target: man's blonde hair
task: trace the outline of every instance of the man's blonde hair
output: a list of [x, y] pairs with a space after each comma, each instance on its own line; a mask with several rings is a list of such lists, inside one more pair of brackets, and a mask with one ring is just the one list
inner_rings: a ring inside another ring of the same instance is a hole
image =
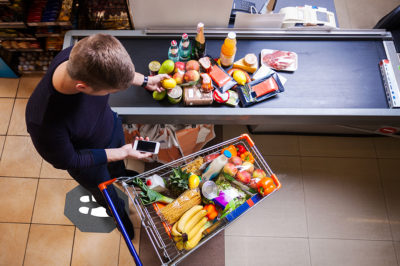
[[115, 89], [122, 90], [128, 88], [132, 83], [135, 73], [135, 69], [131, 59], [125, 48], [123, 46], [115, 37], [105, 34], [95, 34], [79, 41], [72, 49], [67, 66], [67, 72], [73, 79], [85, 82], [96, 91], [108, 89]]

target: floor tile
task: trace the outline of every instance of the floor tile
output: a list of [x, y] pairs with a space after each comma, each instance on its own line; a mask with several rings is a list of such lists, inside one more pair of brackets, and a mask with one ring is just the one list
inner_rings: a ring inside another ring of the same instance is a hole
[[14, 99], [4, 98], [0, 98], [0, 135], [6, 135], [9, 125], [11, 115], [14, 102]]
[[71, 255], [74, 236], [75, 226], [46, 225], [38, 225], [32, 224], [30, 229], [24, 264], [24, 266], [49, 265], [70, 265]]
[[391, 137], [377, 137], [373, 139], [373, 141], [376, 149], [377, 157], [380, 158], [400, 158], [400, 139], [395, 138]]
[[1, 161], [1, 157], [4, 145], [5, 139], [7, 137], [3, 136], [0, 135], [0, 159]]
[[77, 228], [75, 235], [75, 239], [74, 243], [72, 261], [71, 266], [91, 265], [102, 266], [102, 265], [107, 266], [118, 265], [118, 248], [120, 244], [120, 233], [116, 229], [110, 233], [83, 233]]
[[43, 77], [39, 76], [24, 76], [20, 78], [20, 81], [17, 93], [17, 98], [29, 98], [35, 88], [41, 79]]
[[379, 167], [384, 189], [390, 222], [391, 228], [392, 228], [393, 240], [400, 241], [400, 196], [399, 192], [400, 190], [399, 167], [400, 163], [400, 159], [379, 159]]
[[33, 207], [35, 199], [38, 180], [29, 178], [10, 178], [2, 177], [0, 180], [0, 222], [9, 222], [30, 223], [32, 215]]
[[399, 266], [400, 254], [400, 242], [396, 241], [394, 242], [393, 243], [395, 250], [398, 263]]
[[303, 178], [305, 193], [307, 219], [308, 223], [309, 237], [316, 238], [336, 238], [353, 239], [376, 240], [392, 240], [386, 208], [384, 196], [379, 177], [378, 164], [376, 159], [331, 158], [324, 158], [302, 157]]
[[24, 257], [25, 251], [29, 230], [29, 224], [2, 223], [0, 223], [0, 250], [1, 248], [0, 257], [0, 265], [22, 265]]
[[303, 238], [281, 238], [259, 237], [227, 236], [225, 237], [225, 264], [230, 266], [243, 265], [272, 265], [276, 266], [297, 265], [297, 266], [304, 265], [311, 265], [310, 262], [308, 240]]
[[43, 161], [43, 162], [40, 173], [40, 178], [51, 178], [56, 179], [54, 178], [63, 179], [72, 179], [72, 178], [66, 170], [57, 169], [55, 168], [49, 163], [44, 160]]
[[393, 246], [392, 241], [376, 241], [354, 240], [319, 239], [310, 239], [310, 245], [311, 261], [313, 265], [335, 266], [339, 265], [344, 266], [362, 265], [365, 266], [374, 266], [378, 265], [383, 266], [388, 266], [397, 265], [396, 255]]
[[[254, 142], [261, 154], [266, 155], [299, 155], [298, 136], [294, 135], [271, 135], [267, 134], [263, 135], [262, 134], [258, 135], [257, 134], [251, 135], [250, 136]], [[223, 139], [226, 140], [239, 136], [244, 133], [249, 134], [246, 126], [240, 125], [223, 125]]]
[[225, 141], [239, 136], [242, 134], [250, 134], [248, 131], [247, 127], [244, 125], [223, 125], [223, 140]]
[[[119, 262], [118, 266], [127, 266], [134, 265], [134, 260], [124, 240], [121, 235], [120, 246]], [[140, 255], [139, 252], [140, 236], [140, 232], [141, 232], [140, 228], [135, 228], [135, 237], [133, 241], [133, 244], [137, 253]]]
[[29, 99], [16, 99], [13, 110], [11, 118], [10, 124], [7, 135], [28, 135], [27, 128], [26, 130], [25, 115], [25, 110], [28, 100]]
[[299, 136], [300, 152], [302, 156], [313, 156], [336, 157], [348, 157], [371, 158], [375, 158], [376, 156], [375, 149], [371, 138], [365, 137], [346, 137], [314, 136]]
[[29, 136], [7, 136], [5, 142], [1, 160], [0, 163], [0, 176], [30, 177], [38, 178], [39, 176], [42, 159], [35, 149]]
[[0, 78], [0, 97], [7, 97], [12, 98], [16, 96], [16, 94], [19, 82], [19, 79], [9, 78]]
[[65, 200], [66, 194], [78, 185], [77, 181], [72, 180], [50, 179], [40, 179], [37, 194], [34, 210], [33, 216], [32, 223], [57, 224], [72, 225], [72, 223], [64, 214]]
[[305, 210], [303, 184], [301, 175], [300, 158], [296, 157], [276, 156], [266, 156], [266, 160], [282, 184], [282, 188], [260, 203], [225, 230], [225, 235], [258, 236], [298, 237], [308, 237]]

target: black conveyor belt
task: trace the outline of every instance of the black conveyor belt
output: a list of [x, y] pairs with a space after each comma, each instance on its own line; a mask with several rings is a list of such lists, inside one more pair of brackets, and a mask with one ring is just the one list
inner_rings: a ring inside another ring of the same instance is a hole
[[[236, 59], [238, 59], [249, 53], [255, 53], [259, 55], [262, 49], [275, 49], [292, 51], [298, 53], [298, 70], [292, 73], [282, 73], [288, 80], [285, 86], [286, 91], [271, 99], [249, 108], [388, 108], [379, 68], [379, 61], [386, 58], [385, 51], [381, 40], [273, 40], [251, 39], [238, 39]], [[137, 71], [146, 75], [148, 74], [148, 63], [153, 60], [157, 60], [161, 62], [167, 58], [167, 53], [171, 38], [159, 37], [139, 37], [134, 36], [127, 38], [119, 38], [131, 56]], [[151, 94], [144, 89], [132, 87], [125, 91], [110, 96], [110, 106], [115, 107], [176, 107], [176, 105], [170, 105], [167, 101], [159, 102], [153, 100]], [[219, 57], [219, 52], [223, 39], [207, 38], [207, 53], [213, 57]], [[230, 108], [215, 104], [214, 107]]]

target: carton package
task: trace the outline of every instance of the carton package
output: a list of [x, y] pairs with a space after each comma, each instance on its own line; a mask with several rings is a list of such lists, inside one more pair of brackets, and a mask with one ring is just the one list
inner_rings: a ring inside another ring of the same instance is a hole
[[184, 104], [187, 106], [210, 105], [214, 102], [213, 101], [212, 92], [205, 93], [200, 90], [197, 86], [192, 86], [190, 87], [185, 87], [184, 90]]

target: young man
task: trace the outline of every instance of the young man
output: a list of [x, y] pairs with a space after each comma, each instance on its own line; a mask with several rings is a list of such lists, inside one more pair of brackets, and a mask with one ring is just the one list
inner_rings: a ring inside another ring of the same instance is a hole
[[[35, 89], [28, 102], [26, 109], [26, 119], [27, 129], [38, 152], [43, 158], [57, 168], [66, 169], [77, 182], [92, 193], [98, 203], [109, 211], [98, 186], [101, 183], [115, 177], [127, 175], [123, 159], [128, 158], [142, 159], [151, 155], [133, 150], [131, 144], [125, 144], [121, 121], [111, 109], [108, 103], [109, 94], [126, 89], [132, 85], [141, 86], [151, 91], [163, 91], [160, 81], [168, 75], [160, 75], [148, 77], [136, 72], [130, 56], [120, 42], [112, 36], [103, 34], [96, 34], [83, 39], [73, 46], [62, 51], [55, 57], [46, 74]], [[115, 189], [111, 185], [110, 190], [111, 197], [130, 237], [134, 237], [133, 226], [124, 208], [124, 201], [117, 196]]]

